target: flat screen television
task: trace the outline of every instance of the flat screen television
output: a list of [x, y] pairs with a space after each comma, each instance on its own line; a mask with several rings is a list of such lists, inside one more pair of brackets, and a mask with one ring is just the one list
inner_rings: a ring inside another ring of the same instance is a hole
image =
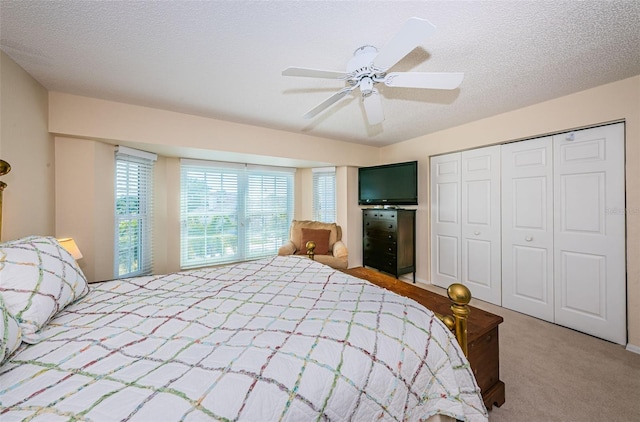
[[358, 180], [359, 193], [358, 200], [359, 205], [386, 205], [390, 206], [403, 205], [418, 205], [418, 180], [417, 161], [391, 164], [369, 167], [359, 167]]

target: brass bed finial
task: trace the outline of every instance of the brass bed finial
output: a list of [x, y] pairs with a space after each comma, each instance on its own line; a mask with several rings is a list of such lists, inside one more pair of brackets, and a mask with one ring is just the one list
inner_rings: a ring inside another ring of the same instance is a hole
[[443, 321], [448, 328], [453, 331], [458, 342], [465, 356], [468, 356], [468, 332], [467, 327], [468, 317], [470, 313], [470, 309], [468, 305], [471, 300], [471, 292], [467, 287], [459, 283], [453, 283], [448, 287], [447, 292], [449, 299], [453, 302], [450, 308], [454, 316], [435, 313], [438, 318]]
[[467, 287], [459, 283], [455, 283], [448, 286], [447, 293], [450, 299], [453, 303], [451, 307], [455, 324], [455, 334], [465, 356], [468, 356], [467, 327], [467, 322], [470, 311], [468, 305], [471, 299], [471, 292]]
[[[1, 181], [0, 182], [0, 239], [1, 241], [2, 231], [2, 197], [4, 189], [5, 188], [7, 187], [7, 184]], [[11, 168], [11, 167], [8, 162], [5, 161], [0, 159], [0, 176], [2, 176], [10, 172]]]
[[5, 161], [0, 159], [0, 176], [7, 174], [11, 169], [11, 167], [8, 162]]
[[305, 246], [307, 250], [307, 254], [310, 259], [314, 260], [315, 251], [314, 253], [314, 251], [316, 247], [316, 244], [312, 239], [305, 244]]

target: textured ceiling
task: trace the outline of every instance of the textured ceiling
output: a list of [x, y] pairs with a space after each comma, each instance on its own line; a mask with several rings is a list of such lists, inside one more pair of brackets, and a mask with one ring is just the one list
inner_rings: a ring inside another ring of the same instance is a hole
[[[625, 78], [640, 74], [640, 1], [259, 1], [158, 2], [144, 1], [0, 1], [0, 38], [2, 50], [49, 90], [94, 97], [370, 145], [386, 145]], [[375, 127], [367, 125], [359, 98], [351, 95], [311, 120], [301, 118], [306, 112], [344, 86], [343, 81], [282, 77], [281, 70], [291, 66], [343, 71], [354, 50], [367, 43], [381, 48], [413, 15], [430, 20], [438, 31], [390, 70], [394, 71], [465, 72], [465, 78], [460, 88], [453, 91], [419, 90], [379, 86], [386, 120]]]

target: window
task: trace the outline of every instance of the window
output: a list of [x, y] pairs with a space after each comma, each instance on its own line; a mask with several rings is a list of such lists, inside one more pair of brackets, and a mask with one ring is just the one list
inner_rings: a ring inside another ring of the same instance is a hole
[[293, 215], [294, 169], [269, 167], [191, 160], [182, 160], [181, 169], [181, 267], [186, 268], [253, 259], [276, 254], [279, 248], [289, 237], [289, 230]]
[[328, 168], [316, 168], [312, 169], [313, 175], [313, 216], [314, 220], [331, 223], [336, 221], [336, 184], [335, 167]]
[[116, 164], [115, 179], [115, 261], [114, 275], [118, 278], [150, 274], [152, 270], [152, 235], [153, 197], [152, 192], [153, 168], [157, 155], [124, 147], [118, 146], [116, 150], [115, 160]]

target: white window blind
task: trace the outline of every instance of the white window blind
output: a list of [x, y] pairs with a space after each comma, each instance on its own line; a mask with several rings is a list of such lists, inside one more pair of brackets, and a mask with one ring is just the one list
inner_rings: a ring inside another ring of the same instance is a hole
[[248, 166], [235, 164], [187, 160], [182, 160], [181, 167], [181, 267], [186, 268], [253, 259], [277, 254], [278, 248], [288, 239], [289, 229], [293, 215], [294, 169]]
[[115, 181], [115, 256], [114, 273], [116, 277], [127, 277], [150, 274], [152, 270], [152, 232], [153, 210], [153, 168], [156, 155], [119, 146], [116, 150], [115, 159], [116, 164]]
[[329, 168], [316, 168], [312, 169], [313, 175], [313, 216], [314, 220], [325, 222], [336, 222], [336, 176], [334, 167]]

